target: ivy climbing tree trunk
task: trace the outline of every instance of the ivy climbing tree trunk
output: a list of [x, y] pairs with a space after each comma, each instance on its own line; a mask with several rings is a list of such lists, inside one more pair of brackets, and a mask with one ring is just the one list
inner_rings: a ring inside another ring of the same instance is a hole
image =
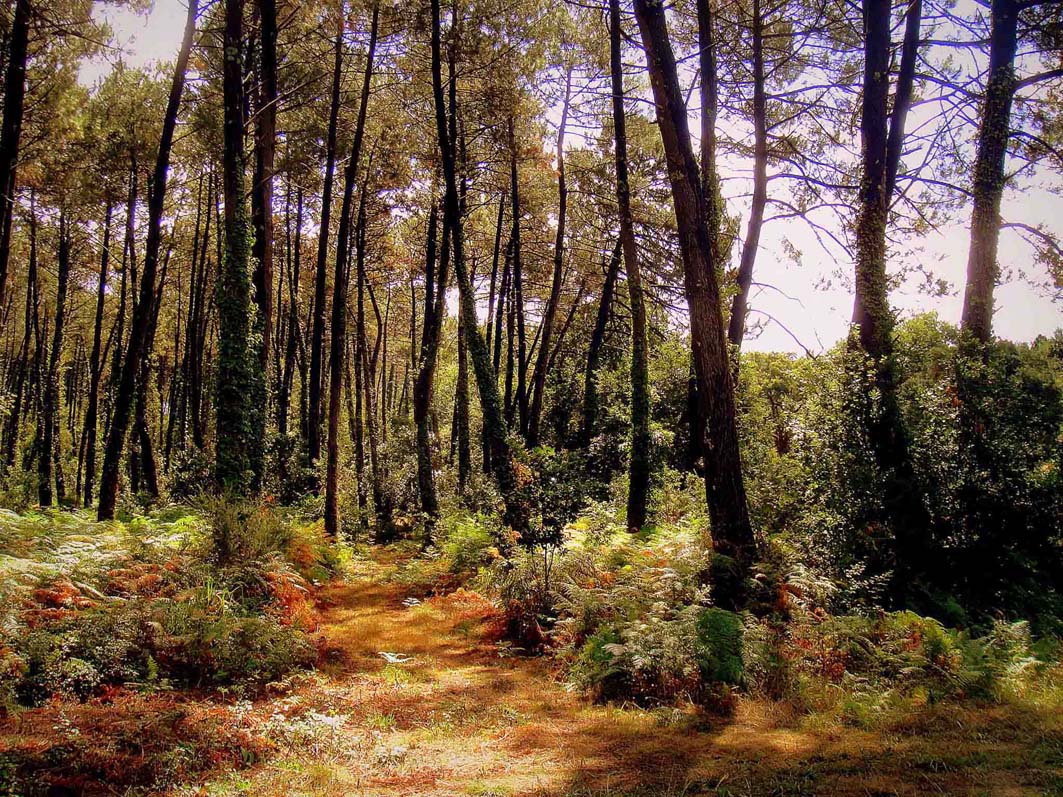
[[1017, 47], [1017, 27], [1020, 4], [1014, 0], [991, 0], [990, 62], [977, 141], [976, 159], [974, 167], [973, 206], [969, 249], [961, 328], [972, 340], [980, 344], [988, 344], [992, 339], [993, 296], [999, 272], [997, 258], [1000, 224], [1000, 208], [1005, 181], [1005, 163], [1011, 127], [1011, 109], [1016, 87], [1015, 62]]
[[908, 442], [898, 403], [893, 338], [895, 319], [889, 303], [886, 267], [886, 239], [889, 211], [903, 144], [905, 121], [913, 86], [921, 16], [921, 0], [913, 0], [909, 6], [893, 110], [889, 112], [891, 25], [891, 3], [887, 0], [864, 0], [864, 65], [861, 116], [861, 171], [856, 228], [856, 259], [853, 339], [869, 366], [860, 397], [870, 447], [882, 473], [883, 519], [890, 525], [894, 538], [893, 560], [875, 563], [875, 568], [893, 568], [893, 599], [902, 604], [915, 569], [920, 566], [918, 553], [930, 522], [914, 479]]
[[253, 464], [261, 451], [261, 440], [257, 433], [258, 415], [263, 412], [264, 380], [259, 361], [259, 343], [251, 325], [252, 301], [249, 269], [252, 239], [251, 225], [245, 197], [244, 110], [243, 66], [244, 60], [243, 21], [243, 0], [225, 0], [223, 86], [224, 132], [223, 161], [224, 229], [224, 250], [217, 288], [218, 330], [218, 364], [215, 387], [216, 431], [216, 481], [221, 490], [238, 494], [250, 492], [254, 484]]
[[0, 202], [0, 307], [4, 306], [10, 250], [11, 227], [13, 215], [16, 184], [16, 173], [24, 109], [29, 27], [32, 11], [31, 0], [16, 0], [9, 38], [9, 48], [5, 72], [3, 117], [0, 126]]
[[[269, 367], [273, 322], [273, 258], [274, 246], [273, 193], [278, 93], [277, 70], [277, 25], [275, 0], [256, 0], [260, 27], [260, 45], [259, 58], [260, 86], [255, 117], [255, 163], [252, 196], [252, 219], [254, 227], [253, 255], [254, 259], [253, 290], [256, 309], [255, 333], [259, 343], [257, 354], [262, 381], [262, 402], [256, 415], [256, 436], [263, 441], [258, 446], [259, 452], [264, 449], [267, 395], [265, 380]], [[260, 485], [263, 473], [263, 456], [259, 455], [251, 460], [255, 483]]]

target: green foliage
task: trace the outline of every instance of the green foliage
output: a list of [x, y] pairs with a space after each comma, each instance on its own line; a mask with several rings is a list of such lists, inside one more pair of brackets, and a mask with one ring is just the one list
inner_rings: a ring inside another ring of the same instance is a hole
[[499, 558], [499, 552], [496, 546], [496, 535], [491, 529], [492, 520], [487, 516], [451, 515], [444, 520], [441, 548], [446, 557], [450, 569], [452, 573], [471, 575]]
[[621, 659], [614, 651], [622, 647], [621, 638], [617, 630], [610, 627], [603, 627], [590, 636], [579, 651], [570, 671], [570, 675], [574, 683], [581, 688], [591, 693], [596, 700], [602, 701], [626, 697], [630, 689], [628, 675], [623, 666]]
[[[1037, 631], [1058, 632], [1063, 603], [1054, 585], [1062, 583], [1063, 451], [1059, 444], [1063, 422], [1063, 349], [1057, 340], [1042, 340], [1030, 346], [998, 342], [973, 358], [960, 351], [957, 331], [928, 314], [899, 324], [896, 331], [898, 398], [914, 461], [913, 500], [924, 500], [932, 523], [919, 562], [908, 563], [917, 575], [909, 590], [910, 607], [952, 623], [986, 623], [999, 611], [1030, 619]], [[884, 483], [864, 435], [863, 406], [856, 400], [862, 365], [843, 346], [815, 360], [755, 353], [743, 357], [739, 392], [743, 454], [751, 512], [761, 532], [784, 550], [791, 565], [834, 584], [826, 607], [839, 611], [882, 605], [895, 558], [894, 530], [881, 525]]]
[[38, 704], [56, 695], [85, 700], [109, 686], [138, 685], [144, 688], [165, 688], [179, 684], [253, 689], [316, 661], [317, 650], [313, 633], [318, 623], [306, 584], [295, 568], [309, 565], [322, 574], [328, 559], [318, 553], [321, 538], [303, 526], [292, 528], [269, 510], [259, 510], [238, 527], [226, 527], [234, 563], [220, 566], [202, 553], [215, 550], [220, 519], [228, 522], [240, 514], [233, 506], [215, 500], [210, 525], [194, 514], [168, 510], [150, 518], [138, 517], [127, 523], [96, 524], [70, 513], [19, 516], [4, 512], [0, 518], [0, 705]]
[[696, 639], [696, 654], [703, 682], [713, 682], [734, 685], [740, 685], [743, 679], [744, 670], [743, 655], [743, 624], [741, 618], [735, 613], [713, 607], [705, 610], [699, 615], [695, 623]]
[[286, 550], [291, 542], [291, 528], [270, 507], [255, 502], [237, 498], [204, 496], [200, 500], [201, 511], [208, 521], [210, 532], [210, 555], [223, 564], [235, 561], [258, 560], [272, 552]]

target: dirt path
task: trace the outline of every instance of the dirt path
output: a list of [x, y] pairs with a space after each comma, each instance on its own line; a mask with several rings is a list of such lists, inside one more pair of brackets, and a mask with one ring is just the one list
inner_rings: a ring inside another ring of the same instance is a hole
[[553, 677], [548, 660], [500, 657], [497, 646], [482, 641], [482, 619], [489, 609], [478, 595], [462, 592], [409, 607], [403, 587], [386, 580], [393, 565], [385, 562], [365, 579], [324, 589], [324, 628], [333, 659], [314, 680], [289, 695], [256, 706], [255, 713], [270, 712], [279, 735], [291, 744], [268, 762], [210, 786], [209, 794], [418, 795], [580, 795], [791, 795], [1054, 794], [1063, 787], [1063, 737], [1045, 734], [1043, 750], [1029, 751], [1029, 724], [1042, 719], [997, 715], [991, 709], [960, 717], [953, 711], [931, 709], [905, 726], [871, 732], [808, 716], [781, 704], [744, 699], [732, 718], [711, 718], [693, 710], [662, 709], [654, 711], [591, 706]]

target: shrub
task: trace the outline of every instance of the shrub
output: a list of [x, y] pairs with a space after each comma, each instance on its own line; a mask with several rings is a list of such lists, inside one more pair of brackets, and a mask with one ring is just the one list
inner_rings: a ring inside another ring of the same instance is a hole
[[744, 677], [743, 646], [743, 624], [741, 618], [735, 613], [713, 607], [704, 610], [699, 614], [695, 623], [696, 639], [696, 649], [695, 653], [703, 683], [716, 683], [736, 686], [742, 684]]
[[[313, 532], [292, 533], [276, 514], [267, 510], [252, 512], [241, 526], [232, 520], [242, 514], [220, 503], [210, 535], [196, 517], [172, 511], [149, 518], [139, 517], [126, 524], [91, 524], [72, 513], [17, 518], [0, 516], [0, 562], [4, 569], [0, 623], [0, 709], [17, 703], [38, 704], [56, 695], [83, 700], [115, 686], [130, 684], [152, 687], [175, 683], [252, 689], [315, 661], [317, 652], [313, 635], [320, 622], [306, 581], [274, 546], [291, 545], [301, 534], [316, 553], [305, 562], [315, 572], [329, 557], [315, 546]], [[214, 551], [220, 527], [228, 537], [231, 552], [244, 552], [223, 565], [209, 561], [202, 553]]]
[[571, 669], [571, 677], [574, 683], [591, 694], [596, 701], [606, 701], [626, 696], [630, 691], [630, 679], [618, 653], [622, 648], [621, 639], [618, 631], [610, 627], [603, 627], [588, 638], [579, 652]]
[[452, 573], [470, 575], [499, 558], [495, 535], [487, 528], [491, 520], [485, 515], [450, 515], [445, 520], [441, 546]]

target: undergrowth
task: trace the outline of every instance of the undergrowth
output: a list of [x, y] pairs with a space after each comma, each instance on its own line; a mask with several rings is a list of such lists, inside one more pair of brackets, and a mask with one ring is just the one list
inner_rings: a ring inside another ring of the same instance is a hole
[[289, 522], [270, 509], [215, 499], [196, 510], [171, 509], [125, 522], [97, 523], [76, 512], [0, 512], [0, 704], [5, 712], [57, 698], [87, 700], [124, 688], [165, 691], [177, 687], [208, 687], [248, 694], [300, 667], [312, 666], [318, 655], [316, 633], [319, 621], [311, 593], [313, 583], [326, 578], [340, 563], [317, 525]]
[[436, 552], [410, 560], [395, 576], [413, 593], [450, 592], [463, 583], [493, 600], [502, 617], [494, 621], [510, 652], [551, 654], [564, 665], [572, 684], [596, 700], [656, 705], [692, 702], [728, 712], [742, 693], [787, 702], [810, 714], [831, 715], [846, 723], [864, 726], [889, 721], [909, 710], [950, 699], [1063, 708], [1063, 670], [1058, 639], [1034, 637], [1027, 622], [998, 618], [981, 627], [958, 629], [908, 611], [893, 612], [857, 607], [838, 612], [834, 582], [802, 565], [780, 545], [768, 545], [769, 554], [756, 568], [750, 590], [757, 598], [751, 610], [737, 615], [714, 605], [707, 525], [695, 501], [684, 502], [675, 482], [659, 489], [657, 521], [638, 534], [629, 534], [616, 501], [593, 504], [563, 530], [558, 544], [525, 549], [505, 562], [493, 547], [494, 531], [489, 517], [456, 512], [443, 521]]

